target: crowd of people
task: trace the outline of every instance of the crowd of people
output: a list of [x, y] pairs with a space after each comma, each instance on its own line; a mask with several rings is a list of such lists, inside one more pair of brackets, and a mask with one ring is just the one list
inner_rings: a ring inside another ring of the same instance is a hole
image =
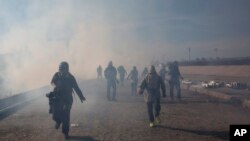
[[[107, 101], [117, 101], [116, 95], [117, 91], [117, 84], [123, 86], [127, 75], [127, 80], [130, 80], [131, 92], [131, 96], [144, 95], [144, 97], [147, 107], [149, 122], [149, 126], [153, 127], [161, 122], [160, 116], [161, 104], [161, 97], [166, 98], [166, 86], [168, 81], [169, 89], [171, 90], [169, 91], [171, 100], [175, 99], [173, 93], [175, 88], [177, 92], [177, 99], [181, 101], [180, 79], [183, 79], [179, 71], [178, 62], [171, 62], [168, 66], [162, 65], [160, 70], [161, 71], [157, 72], [155, 66], [145, 67], [140, 76], [137, 68], [135, 65], [128, 74], [123, 64], [116, 68], [114, 65], [111, 60], [103, 71], [101, 64], [97, 68], [97, 79], [102, 80], [104, 74], [107, 84]], [[62, 124], [62, 132], [65, 136], [65, 140], [69, 138], [70, 113], [73, 100], [73, 92], [74, 90], [82, 102], [86, 100], [80, 88], [79, 88], [75, 78], [69, 71], [69, 64], [66, 62], [61, 62], [59, 66], [59, 71], [55, 73], [51, 81], [51, 83], [54, 87], [53, 91], [47, 94], [50, 104], [50, 112], [55, 122], [55, 128], [58, 129]], [[120, 75], [118, 80], [117, 75]]]

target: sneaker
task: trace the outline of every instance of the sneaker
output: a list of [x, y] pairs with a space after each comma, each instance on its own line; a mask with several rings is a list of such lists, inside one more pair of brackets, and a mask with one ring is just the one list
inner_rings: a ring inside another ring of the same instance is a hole
[[162, 123], [161, 122], [161, 120], [159, 116], [155, 118], [155, 122], [158, 124]]
[[150, 122], [149, 127], [150, 125], [150, 129], [151, 128], [155, 126], [153, 122]]

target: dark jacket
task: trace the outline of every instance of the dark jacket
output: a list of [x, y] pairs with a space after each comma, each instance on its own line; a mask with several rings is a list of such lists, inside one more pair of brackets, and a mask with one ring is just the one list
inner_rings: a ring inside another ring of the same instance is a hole
[[73, 75], [69, 73], [65, 75], [61, 75], [61, 73], [57, 72], [56, 72], [53, 77], [51, 81], [51, 83], [55, 85], [55, 87], [54, 91], [58, 93], [59, 94], [58, 98], [63, 102], [67, 103], [68, 104], [72, 104], [73, 100], [73, 95], [72, 97], [73, 89], [79, 97], [80, 99], [84, 99], [82, 92], [78, 86], [78, 85]]
[[141, 91], [142, 90], [146, 89], [147, 91], [147, 93], [145, 95], [145, 101], [147, 102], [151, 102], [155, 100], [157, 99], [155, 98], [159, 98], [161, 97], [160, 88], [162, 91], [162, 95], [164, 96], [166, 95], [166, 91], [165, 84], [162, 78], [156, 73], [149, 73], [143, 80], [140, 86]]
[[129, 73], [128, 78], [130, 78], [132, 81], [132, 83], [137, 83], [138, 81], [138, 72], [135, 68], [135, 71], [134, 69]]
[[174, 82], [179, 81], [181, 75], [179, 69], [178, 65], [172, 64], [169, 65], [169, 70], [170, 82]]
[[117, 79], [117, 72], [116, 68], [112, 66], [108, 66], [105, 70], [104, 73], [105, 77], [108, 81], [109, 82], [114, 82], [115, 83]]

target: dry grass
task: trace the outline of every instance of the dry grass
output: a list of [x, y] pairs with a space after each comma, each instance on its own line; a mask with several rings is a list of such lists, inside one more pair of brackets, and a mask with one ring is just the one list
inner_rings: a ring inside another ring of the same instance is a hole
[[240, 65], [238, 66], [186, 66], [180, 67], [180, 70], [182, 74], [190, 74], [207, 75], [226, 76], [233, 77], [250, 77], [250, 65]]

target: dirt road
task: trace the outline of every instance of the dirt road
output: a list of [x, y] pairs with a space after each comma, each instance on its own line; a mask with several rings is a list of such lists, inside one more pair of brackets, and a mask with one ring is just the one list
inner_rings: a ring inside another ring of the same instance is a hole
[[[82, 87], [88, 101], [81, 103], [78, 99], [74, 102], [71, 113], [71, 123], [80, 125], [77, 127], [71, 127], [70, 134], [72, 141], [220, 141], [229, 140], [229, 124], [250, 124], [250, 111], [241, 107], [227, 103], [201, 95], [192, 93], [187, 91], [183, 91], [183, 102], [171, 101], [167, 98], [162, 100], [162, 110], [161, 114], [162, 124], [154, 128], [149, 128], [149, 124], [147, 115], [146, 106], [142, 96], [130, 96], [130, 86], [127, 81], [123, 87], [118, 85], [118, 91], [117, 102], [110, 102], [106, 100], [106, 86], [105, 81], [101, 82], [93, 81], [80, 82], [80, 87]], [[0, 141], [63, 141], [64, 137], [60, 130], [54, 129], [54, 123], [48, 113], [48, 100], [43, 96], [41, 99], [37, 100], [21, 109], [15, 113], [5, 118], [0, 121]]]

